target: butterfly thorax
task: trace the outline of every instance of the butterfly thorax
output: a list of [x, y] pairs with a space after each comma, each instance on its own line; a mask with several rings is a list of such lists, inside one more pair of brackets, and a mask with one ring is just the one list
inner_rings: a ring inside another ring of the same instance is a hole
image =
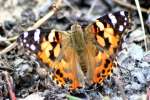
[[73, 26], [72, 24], [71, 30], [72, 34], [71, 32], [71, 40], [73, 48], [79, 53], [83, 52], [85, 47], [85, 42], [84, 38], [83, 31], [80, 25], [76, 24], [74, 24]]

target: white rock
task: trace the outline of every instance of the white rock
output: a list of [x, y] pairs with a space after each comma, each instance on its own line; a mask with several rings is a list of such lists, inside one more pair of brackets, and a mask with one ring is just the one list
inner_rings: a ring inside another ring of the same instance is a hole
[[139, 71], [135, 71], [131, 73], [132, 76], [137, 78], [140, 83], [142, 83], [146, 84], [146, 80], [141, 70]]
[[135, 82], [131, 82], [131, 89], [137, 90], [141, 90], [141, 86], [142, 88], [141, 84], [139, 84]]
[[112, 100], [123, 100], [122, 97], [116, 96], [115, 96], [110, 99]]
[[150, 68], [150, 64], [147, 63], [149, 62], [144, 62], [144, 61], [141, 63], [139, 63], [139, 66], [145, 68]]
[[[144, 54], [143, 60], [147, 62], [150, 62], [150, 51], [149, 51], [145, 53]], [[150, 67], [150, 64], [149, 65]]]
[[27, 98], [21, 99], [17, 99], [20, 100], [44, 100], [44, 96], [43, 98], [40, 94], [40, 92], [35, 92], [37, 93], [33, 93], [26, 97]]
[[141, 90], [141, 86], [142, 88], [141, 84], [139, 84], [135, 82], [132, 81], [131, 84], [129, 84], [125, 86], [125, 90], [131, 91], [132, 90]]
[[144, 40], [144, 33], [141, 28], [139, 28], [135, 30], [130, 34], [129, 41], [127, 42], [140, 41]]
[[133, 43], [129, 45], [128, 50], [129, 54], [133, 59], [140, 60], [143, 58], [144, 54], [144, 52], [141, 46], [137, 45], [134, 43]]
[[33, 68], [28, 64], [26, 63], [27, 64], [22, 64], [18, 65], [18, 69], [17, 67], [16, 71], [19, 75], [23, 77], [27, 72], [32, 72]]
[[149, 82], [150, 82], [150, 74], [148, 74], [147, 78], [146, 76], [146, 81]]
[[134, 94], [130, 96], [129, 99], [130, 100], [146, 100], [147, 96], [144, 94]]

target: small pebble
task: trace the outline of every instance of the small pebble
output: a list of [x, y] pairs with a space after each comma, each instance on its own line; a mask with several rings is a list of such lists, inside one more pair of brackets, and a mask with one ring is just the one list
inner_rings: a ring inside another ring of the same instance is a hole
[[46, 68], [37, 68], [36, 70], [39, 75], [41, 78], [45, 78], [48, 74], [48, 70], [47, 72]]
[[9, 21], [11, 20], [7, 20], [5, 21], [4, 22], [4, 26], [6, 30], [10, 30], [15, 26], [15, 22]]

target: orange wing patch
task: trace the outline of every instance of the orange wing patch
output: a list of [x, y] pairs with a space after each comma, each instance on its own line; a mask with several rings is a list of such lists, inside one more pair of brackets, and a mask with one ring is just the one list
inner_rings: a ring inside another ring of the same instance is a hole
[[[106, 52], [101, 53], [103, 52], [99, 52], [99, 53], [96, 57], [95, 59], [100, 59], [101, 58], [100, 62], [97, 62], [98, 65], [96, 66], [95, 71], [93, 77], [93, 83], [99, 83], [103, 82], [103, 80], [107, 78], [111, 73], [112, 67], [112, 61], [109, 57]], [[99, 63], [101, 64], [98, 64]]]

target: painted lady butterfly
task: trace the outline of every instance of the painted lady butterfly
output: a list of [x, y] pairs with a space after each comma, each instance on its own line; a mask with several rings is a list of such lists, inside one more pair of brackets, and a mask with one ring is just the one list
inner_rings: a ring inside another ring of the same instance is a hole
[[68, 88], [69, 90], [73, 90], [78, 88], [81, 87], [85, 88], [84, 87], [95, 84], [99, 84], [103, 82], [112, 72], [113, 61], [116, 54], [117, 50], [120, 45], [122, 34], [129, 25], [128, 17], [128, 13], [125, 11], [118, 11], [120, 12], [110, 13], [109, 14], [99, 18], [94, 22], [89, 25], [85, 28], [81, 28], [80, 24], [75, 23], [75, 24], [71, 26], [71, 30], [66, 32], [57, 31], [53, 30], [48, 34], [44, 34], [40, 29], [32, 30], [21, 34], [18, 39], [17, 42], [23, 46], [36, 54], [37, 56], [43, 63], [48, 65], [51, 70], [50, 75], [51, 79], [59, 86]]

